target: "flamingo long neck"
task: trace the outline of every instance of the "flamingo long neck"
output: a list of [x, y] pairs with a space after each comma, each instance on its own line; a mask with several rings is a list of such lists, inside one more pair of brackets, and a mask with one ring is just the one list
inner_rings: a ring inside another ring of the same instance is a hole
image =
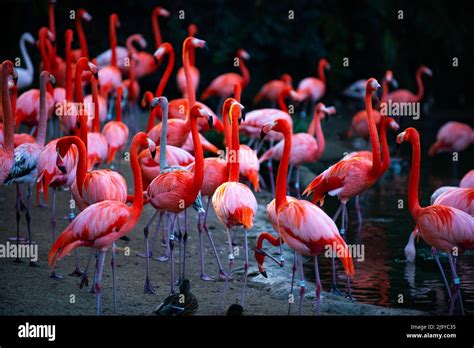
[[[141, 149], [140, 142], [138, 141], [133, 141], [131, 147], [131, 157], [130, 161], [133, 174], [134, 188], [134, 196], [133, 203], [131, 209], [135, 223], [139, 218], [143, 208], [143, 190], [142, 177], [138, 159], [138, 154]], [[142, 137], [146, 137], [146, 134], [142, 133], [137, 140], [141, 140]]]
[[159, 47], [162, 43], [161, 31], [160, 30], [158, 18], [159, 16], [159, 11], [155, 10], [152, 13], [152, 27], [154, 36], [155, 44], [155, 49], [158, 49]]
[[191, 110], [196, 102], [195, 91], [194, 85], [192, 80], [190, 63], [189, 58], [189, 53], [190, 47], [188, 47], [192, 45], [187, 44], [188, 40], [185, 40], [184, 44], [183, 42], [182, 59], [185, 73], [186, 81], [186, 85], [189, 108], [189, 110]]
[[246, 67], [244, 59], [243, 59], [239, 57], [239, 65], [241, 73], [243, 78], [242, 83], [242, 88], [244, 88], [249, 84], [250, 80], [250, 74], [248, 68]]
[[10, 88], [11, 100], [11, 104], [12, 114], [15, 115], [16, 115], [16, 107], [18, 91], [18, 87], [15, 85]]
[[[135, 60], [134, 58], [135, 54], [133, 50], [129, 50], [129, 55], [128, 55], [130, 63], [129, 72], [129, 82], [130, 80], [129, 88], [134, 90], [134, 84], [136, 79], [135, 70]], [[135, 92], [135, 91], [131, 91], [133, 95]]]
[[168, 117], [168, 103], [166, 102], [167, 103], [163, 103], [161, 110], [162, 110], [162, 123], [160, 143], [160, 157], [159, 159], [160, 163], [160, 171], [162, 171], [167, 167], [166, 154], [167, 139]]
[[382, 82], [382, 92], [381, 103], [387, 101], [389, 90], [389, 81], [386, 79], [385, 78]]
[[38, 133], [35, 142], [42, 147], [44, 147], [45, 143], [46, 136], [46, 132], [48, 117], [46, 98], [46, 87], [49, 78], [49, 74], [42, 74], [40, 80], [40, 112], [38, 126]]
[[47, 51], [46, 42], [47, 41], [45, 31], [40, 31], [40, 53], [43, 65], [43, 70], [50, 71], [51, 71], [51, 64], [49, 54]]
[[424, 85], [422, 79], [422, 70], [420, 69], [419, 68], [416, 74], [417, 90], [416, 98], [416, 102], [420, 102], [424, 95]]
[[382, 146], [382, 160], [381, 171], [380, 176], [384, 174], [390, 165], [390, 152], [387, 139], [387, 129], [389, 125], [390, 122], [384, 117], [382, 121], [380, 132], [380, 139]]
[[192, 197], [196, 197], [200, 190], [202, 185], [203, 180], [204, 168], [204, 159], [202, 146], [199, 135], [197, 123], [197, 118], [192, 115], [191, 118], [191, 129], [192, 137], [194, 145], [195, 161], [194, 174], [193, 179], [190, 190]]
[[71, 46], [73, 38], [73, 34], [72, 30], [68, 29], [66, 32], [66, 45], [65, 50], [66, 60], [65, 65], [66, 63], [66, 81], [65, 83], [66, 99], [69, 102], [73, 101], [72, 100], [72, 83], [71, 54]]
[[78, 152], [78, 161], [76, 171], [76, 183], [79, 194], [82, 198], [83, 194], [83, 187], [87, 171], [87, 149], [84, 143], [79, 137], [75, 136], [67, 136], [62, 138], [61, 138], [57, 144], [57, 147], [63, 146], [63, 141], [65, 146], [69, 152], [70, 145], [76, 145]]
[[81, 56], [89, 59], [89, 55], [88, 48], [87, 40], [85, 35], [82, 23], [82, 14], [81, 16], [77, 16], [75, 21], [75, 25], [78, 36], [81, 52]]
[[422, 208], [420, 207], [418, 193], [419, 183], [420, 169], [421, 155], [419, 135], [413, 131], [410, 141], [412, 145], [412, 162], [410, 171], [408, 193], [408, 199], [409, 209], [412, 216], [415, 220], [419, 212]]
[[5, 152], [13, 155], [14, 149], [14, 131], [13, 118], [12, 107], [10, 98], [9, 94], [8, 81], [8, 77], [11, 73], [13, 69], [13, 64], [9, 61], [2, 64], [2, 88], [1, 92], [2, 94], [2, 102], [4, 117], [4, 144]]
[[158, 86], [156, 90], [155, 95], [157, 97], [162, 96], [171, 74], [174, 67], [175, 61], [175, 53], [173, 48], [171, 45], [167, 46], [168, 58], [168, 62], [165, 70]]
[[149, 112], [149, 116], [147, 125], [146, 129], [146, 133], [147, 133], [154, 127], [155, 119], [155, 112], [152, 107], [151, 109], [151, 105], [150, 103]]
[[48, 11], [49, 9], [49, 29], [56, 37], [55, 15], [54, 10], [54, 5], [55, 1], [51, 1], [51, 0], [49, 2]]
[[371, 144], [372, 152], [372, 160], [371, 175], [376, 178], [379, 174], [381, 169], [380, 156], [381, 158], [379, 139], [377, 130], [373, 114], [372, 103], [372, 92], [368, 89], [367, 89], [365, 98], [366, 108], [368, 119], [369, 132]]
[[267, 232], [262, 232], [258, 237], [257, 241], [256, 248], [261, 249], [263, 245], [263, 241], [266, 240], [273, 246], [279, 246], [281, 243], [281, 241], [279, 237], [276, 237], [271, 234]]
[[26, 39], [27, 38], [23, 35], [20, 40], [20, 48], [22, 56], [25, 62], [27, 72], [32, 76], [33, 76], [34, 72], [34, 68], [32, 62], [25, 45]]
[[239, 182], [240, 167], [239, 158], [240, 143], [239, 136], [238, 113], [231, 108], [230, 107], [229, 114], [230, 112], [232, 130], [231, 151], [229, 170], [229, 182]]
[[83, 103], [84, 99], [82, 91], [82, 74], [85, 69], [88, 69], [88, 60], [85, 58], [81, 58], [76, 65], [75, 76], [75, 81], [74, 79], [75, 87], [74, 91], [75, 93], [75, 101], [78, 103]]
[[[226, 152], [227, 154], [230, 149], [230, 147], [232, 143], [232, 128], [230, 124], [229, 123], [229, 116], [224, 116], [229, 114], [231, 102], [230, 100], [226, 100], [223, 105], [222, 113], [223, 117], [222, 117], [224, 129], [224, 139], [226, 148]], [[230, 169], [230, 164], [228, 161], [228, 169]]]
[[123, 90], [120, 85], [117, 90], [116, 101], [116, 121], [118, 122], [122, 122], [122, 104]]
[[[99, 94], [98, 81], [94, 78], [91, 79], [92, 96], [94, 107], [93, 129], [93, 132], [98, 133], [100, 132], [100, 128], [99, 109], [99, 105], [98, 96]], [[87, 129], [87, 124], [86, 127]]]
[[318, 146], [317, 154], [317, 158], [321, 157], [325, 150], [325, 139], [323, 131], [321, 125], [321, 119], [319, 115], [315, 115], [314, 121], [314, 130], [316, 134], [316, 138]]
[[285, 98], [290, 94], [289, 89], [283, 89], [280, 93], [277, 100], [278, 106], [280, 109], [281, 110], [287, 113], [289, 112], [289, 110], [285, 102]]
[[322, 62], [320, 62], [318, 65], [318, 77], [323, 83], [326, 86], [325, 66], [326, 65]]
[[117, 45], [116, 30], [116, 24], [115, 19], [111, 18], [109, 25], [109, 37], [111, 48], [111, 55], [112, 53], [111, 60], [111, 66], [117, 67], [117, 56], [116, 49]]
[[285, 121], [283, 130], [284, 140], [284, 147], [282, 157], [279, 165], [276, 182], [276, 200], [275, 205], [277, 214], [281, 210], [283, 206], [287, 204], [287, 200], [286, 196], [287, 192], [287, 176], [289, 164], [291, 148], [292, 136], [292, 132], [288, 124]]

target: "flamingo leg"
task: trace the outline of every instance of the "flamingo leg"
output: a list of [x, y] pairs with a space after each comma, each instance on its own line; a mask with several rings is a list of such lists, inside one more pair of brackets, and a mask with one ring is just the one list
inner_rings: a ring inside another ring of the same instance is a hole
[[[213, 280], [213, 278], [209, 276], [205, 273], [204, 250], [203, 241], [203, 230], [201, 222], [201, 220], [203, 213], [198, 213], [198, 221], [197, 226], [199, 235], [200, 251], [200, 264], [201, 274], [200, 276], [201, 280], [208, 281]], [[206, 209], [206, 213], [203, 214], [207, 214], [207, 210]]]
[[[31, 207], [31, 203], [32, 185], [28, 185], [27, 193], [26, 210], [26, 218], [28, 234], [28, 241], [31, 248], [32, 243], [33, 243], [32, 239], [31, 222], [31, 217], [30, 213]], [[33, 267], [39, 267], [37, 262], [31, 261], [30, 259], [29, 265]]]
[[244, 250], [245, 254], [244, 273], [244, 281], [241, 299], [241, 304], [242, 308], [244, 307], [246, 290], [249, 263], [248, 248], [248, 238], [247, 231], [245, 228], [244, 233]]
[[[267, 162], [267, 167], [269, 174], [270, 181], [273, 197], [275, 194], [275, 183], [273, 170], [272, 159], [269, 159]], [[273, 147], [273, 141], [274, 140], [270, 141], [270, 148]]]
[[[297, 266], [297, 255], [295, 251], [294, 256], [294, 257], [292, 269], [291, 283], [290, 288], [290, 295], [292, 299], [293, 297], [293, 293], [295, 274]], [[292, 315], [291, 314], [291, 305], [293, 301], [294, 300], [289, 300], [288, 311], [288, 316]]]
[[163, 246], [166, 246], [166, 251], [165, 255], [157, 257], [156, 259], [161, 262], [168, 261], [171, 253], [170, 248], [169, 240], [170, 236], [169, 225], [170, 225], [171, 215], [170, 213], [167, 213], [168, 225], [168, 229], [167, 231], [165, 225], [164, 221], [162, 226], [163, 232], [163, 238], [162, 242]]
[[319, 270], [317, 256], [315, 256], [314, 259], [314, 264], [316, 283], [316, 287], [315, 291], [316, 299], [316, 309], [317, 315], [320, 315], [320, 308], [321, 288], [321, 284]]
[[178, 215], [177, 214], [173, 214], [171, 220], [170, 218], [169, 234], [169, 238], [170, 258], [171, 268], [170, 281], [170, 285], [171, 289], [170, 290], [171, 294], [175, 293], [174, 285], [175, 287], [175, 278], [174, 271], [175, 273], [174, 264], [174, 241], [175, 235], [174, 230], [175, 222], [178, 217]]
[[202, 226], [208, 237], [209, 242], [211, 246], [218, 265], [219, 271], [219, 275], [220, 279], [225, 279], [226, 275], [226, 274], [224, 270], [218, 254], [217, 249], [213, 240], [210, 232], [207, 225], [207, 220], [209, 208], [211, 200], [209, 197], [208, 200], [206, 209], [206, 213], [205, 213], [203, 222]]
[[152, 285], [150, 277], [150, 270], [149, 259], [151, 256], [151, 254], [149, 250], [149, 245], [148, 240], [149, 228], [156, 216], [158, 212], [159, 211], [155, 211], [150, 219], [144, 228], [145, 244], [145, 254], [144, 256], [146, 260], [146, 277], [144, 287], [144, 293], [148, 294], [152, 294], [156, 292], [155, 291]]
[[[15, 184], [16, 186], [17, 195], [16, 208], [16, 232], [17, 230], [16, 237], [16, 244], [17, 250], [19, 250], [20, 232], [19, 233], [20, 229], [21, 209], [21, 193], [20, 189], [19, 184]], [[17, 252], [17, 258], [16, 256], [15, 262], [20, 263], [21, 261]]]
[[116, 284], [115, 265], [115, 250], [116, 248], [115, 243], [113, 243], [111, 252], [112, 252], [111, 262], [112, 274], [113, 293], [114, 309], [114, 313], [116, 316], [117, 312], [117, 293]]
[[[56, 195], [57, 189], [53, 188], [52, 192], [51, 211], [50, 209], [51, 215], [50, 219], [51, 225], [51, 243], [54, 243], [55, 238], [56, 224]], [[50, 274], [50, 278], [58, 280], [63, 278], [64, 277], [58, 274], [57, 274], [55, 270], [53, 270]]]
[[303, 303], [305, 291], [305, 284], [303, 268], [303, 264], [302, 255], [298, 253], [298, 264], [300, 280], [300, 289], [299, 294], [300, 298], [299, 307], [299, 314], [301, 317], [302, 313]]
[[95, 255], [96, 261], [96, 267], [93, 279], [93, 281], [92, 285], [90, 289], [90, 293], [95, 293], [95, 286], [97, 279], [97, 268], [99, 260], [99, 253], [97, 250], [94, 255]]
[[[184, 212], [184, 226], [183, 245], [182, 265], [182, 272], [180, 275], [180, 281], [184, 279], [185, 277], [185, 268], [186, 252], [186, 248], [188, 236], [188, 232], [187, 215], [187, 209], [185, 209]], [[180, 265], [181, 267], [181, 262]]]
[[432, 250], [432, 254], [441, 273], [443, 280], [444, 283], [447, 290], [448, 295], [451, 299], [451, 290], [448, 283], [446, 276], [439, 259], [437, 249], [433, 247]]
[[[333, 282], [331, 290], [331, 293], [335, 294], [339, 296], [342, 296], [342, 294], [338, 288], [337, 286], [336, 273], [335, 258], [335, 254], [333, 251], [332, 256], [332, 278]], [[341, 203], [336, 211], [336, 212], [333, 217], [333, 221], [336, 221], [338, 217], [343, 209], [343, 203]]]
[[362, 223], [362, 216], [360, 206], [360, 198], [358, 194], [355, 198], [355, 208], [357, 217], [358, 225], [360, 226]]
[[228, 253], [229, 265], [228, 272], [225, 278], [225, 281], [223, 286], [223, 290], [221, 291], [221, 295], [219, 299], [216, 311], [216, 315], [219, 315], [221, 306], [228, 288], [229, 278], [231, 275], [234, 262], [234, 255], [233, 250], [232, 239], [230, 233], [230, 229], [226, 228], [228, 244], [228, 249], [229, 255]]
[[182, 250], [183, 246], [182, 245], [183, 235], [181, 230], [180, 215], [181, 214], [177, 214], [177, 219], [178, 235], [177, 233], [179, 250], [178, 261], [179, 268], [178, 271], [178, 284], [181, 280], [181, 276], [182, 260]]
[[459, 292], [460, 294], [460, 286], [461, 282], [456, 270], [456, 267], [453, 255], [450, 253], [448, 253], [448, 257], [450, 264], [453, 280], [453, 284], [451, 294], [449, 309], [449, 313], [450, 315], [454, 315], [455, 306], [458, 295]]
[[102, 310], [101, 305], [102, 283], [102, 276], [104, 264], [105, 260], [106, 252], [104, 249], [99, 252], [99, 256], [97, 261], [96, 280], [95, 284], [96, 304], [96, 315], [100, 317]]
[[94, 249], [92, 249], [87, 262], [86, 267], [83, 273], [82, 273], [80, 285], [79, 286], [81, 290], [84, 285], [88, 286], [88, 271], [90, 263], [91, 260], [94, 253]]
[[299, 199], [301, 199], [300, 186], [300, 168], [299, 164], [296, 168], [296, 172], [295, 187], [296, 192], [298, 200]]
[[[75, 268], [72, 273], [68, 274], [71, 276], [75, 276], [78, 277], [82, 276], [83, 272], [80, 269], [78, 261], [78, 256], [77, 249], [74, 249], [75, 267]], [[70, 204], [70, 211], [68, 218], [70, 223], [74, 220], [75, 216], [74, 205]], [[70, 190], [70, 203], [73, 199], [72, 190]]]

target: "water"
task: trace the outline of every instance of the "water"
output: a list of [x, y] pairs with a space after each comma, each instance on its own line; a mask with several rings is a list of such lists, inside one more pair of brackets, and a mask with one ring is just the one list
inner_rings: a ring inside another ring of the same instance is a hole
[[[448, 302], [447, 293], [438, 268], [432, 256], [431, 248], [420, 239], [416, 244], [417, 252], [415, 263], [405, 261], [404, 248], [415, 223], [407, 210], [407, 188], [410, 157], [404, 154], [401, 161], [396, 161], [380, 182], [361, 198], [361, 206], [363, 217], [362, 227], [358, 229], [353, 203], [349, 204], [350, 226], [347, 236], [349, 243], [357, 243], [365, 246], [365, 261], [355, 263], [356, 276], [352, 283], [353, 296], [361, 302], [380, 306], [420, 310], [432, 314], [446, 314], [448, 310]], [[422, 158], [420, 190], [420, 202], [422, 206], [429, 204], [429, 197], [436, 188], [447, 185], [457, 185], [462, 175], [472, 168], [472, 149], [463, 155], [465, 160], [453, 165], [450, 155], [440, 156], [434, 159]], [[458, 272], [461, 279], [461, 288], [466, 314], [474, 314], [474, 252], [470, 251], [460, 256], [458, 263]], [[330, 290], [332, 281], [331, 260], [320, 256], [321, 277], [324, 290]], [[346, 289], [342, 266], [338, 261], [338, 282], [340, 290]], [[445, 253], [440, 253], [440, 259], [448, 278], [450, 277], [448, 258]], [[329, 197], [330, 204], [324, 209], [331, 217], [337, 206], [337, 201]], [[308, 278], [314, 280], [313, 265], [309, 261], [305, 266]], [[398, 208], [399, 198], [405, 203], [403, 209]], [[412, 152], [409, 145], [404, 145], [408, 153]]]

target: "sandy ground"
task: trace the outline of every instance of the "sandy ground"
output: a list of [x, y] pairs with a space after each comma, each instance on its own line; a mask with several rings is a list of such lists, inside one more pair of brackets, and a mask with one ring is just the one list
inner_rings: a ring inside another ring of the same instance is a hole
[[[39, 267], [30, 267], [27, 260], [21, 263], [16, 263], [11, 259], [0, 258], [0, 272], [3, 280], [0, 284], [0, 315], [95, 315], [94, 295], [87, 288], [79, 289], [79, 278], [67, 275], [74, 269], [74, 257], [70, 255], [58, 263], [57, 271], [65, 277], [61, 281], [48, 278], [47, 254], [51, 245], [50, 218], [50, 210], [33, 205], [32, 214], [33, 239], [39, 247]], [[145, 276], [145, 259], [135, 256], [144, 249], [143, 227], [153, 212], [152, 207], [146, 205], [136, 228], [129, 235], [131, 242], [118, 240], [117, 247], [130, 247], [130, 256], [125, 256], [123, 252], [117, 254], [118, 315], [150, 315], [154, 309], [169, 293], [169, 263], [151, 260], [152, 282], [156, 290], [156, 294], [144, 294], [143, 287]], [[253, 252], [250, 252], [250, 267], [245, 315], [287, 315], [288, 284], [290, 277], [291, 259], [283, 270], [268, 263], [268, 274], [278, 275], [266, 281], [256, 270]], [[190, 209], [189, 220], [190, 233], [186, 258], [186, 277], [191, 280], [191, 292], [196, 295], [200, 305], [197, 315], [214, 315], [223, 281], [200, 281], [199, 252], [199, 240], [196, 225], [196, 214]], [[349, 302], [342, 298], [323, 293], [322, 308], [323, 314], [420, 314], [412, 311], [390, 309]], [[8, 238], [15, 235], [15, 188], [1, 186], [0, 191], [0, 243], [5, 244]], [[255, 226], [249, 236], [250, 247], [254, 246], [259, 232], [271, 229], [265, 214], [265, 208], [271, 197], [267, 192], [256, 195], [259, 202], [259, 213]], [[222, 260], [227, 268], [226, 255], [226, 237], [225, 230], [217, 219], [211, 207], [208, 222]], [[113, 313], [112, 284], [109, 251], [107, 255], [103, 286], [103, 311], [105, 315]], [[58, 231], [62, 231], [68, 224], [66, 216], [69, 212], [69, 192], [58, 192], [57, 201]], [[242, 287], [242, 275], [237, 272], [232, 281], [223, 306], [224, 312], [231, 304], [239, 301]], [[307, 298], [304, 307], [304, 315], [314, 315], [314, 288], [308, 280]], [[217, 270], [209, 244], [206, 239], [205, 244], [206, 268], [210, 275], [217, 276]], [[333, 150], [329, 155], [339, 159], [345, 150], [338, 142], [330, 142], [327, 147]], [[78, 250], [81, 268], [85, 266], [90, 250], [82, 248]], [[131, 185], [131, 173], [127, 165], [122, 165], [122, 170], [127, 182]], [[325, 127], [328, 131], [327, 138], [334, 137], [341, 127]], [[242, 267], [244, 253], [240, 252], [235, 264], [237, 268]], [[22, 214], [21, 227], [21, 235], [26, 237], [26, 223]], [[243, 237], [242, 231], [237, 231], [237, 246], [242, 247]], [[314, 173], [308, 173], [307, 178], [314, 177]]]

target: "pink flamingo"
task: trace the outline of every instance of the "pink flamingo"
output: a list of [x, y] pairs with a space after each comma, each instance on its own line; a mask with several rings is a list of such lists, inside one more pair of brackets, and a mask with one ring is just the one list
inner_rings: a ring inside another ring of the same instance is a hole
[[85, 57], [89, 60], [89, 56], [87, 40], [84, 31], [82, 21], [90, 22], [92, 20], [92, 16], [84, 9], [80, 8], [82, 9], [77, 10], [75, 20], [75, 26], [78, 37], [80, 48], [72, 50], [71, 55], [72, 53], [72, 61], [77, 62], [81, 57]]
[[242, 89], [246, 88], [250, 81], [250, 75], [244, 61], [250, 59], [250, 55], [243, 49], [239, 49], [237, 52], [238, 65], [240, 69], [241, 75], [236, 73], [227, 73], [220, 75], [214, 79], [204, 91], [201, 96], [201, 100], [205, 100], [212, 96], [219, 96], [221, 99], [218, 109], [220, 109], [223, 99], [228, 97], [233, 94], [233, 89], [236, 84], [240, 84]]
[[[225, 226], [227, 231], [229, 268], [225, 280], [224, 288], [221, 293], [217, 308], [217, 314], [219, 314], [220, 307], [224, 299], [227, 290], [229, 277], [231, 276], [234, 262], [234, 252], [230, 230], [233, 227], [238, 227], [242, 226], [244, 229], [244, 249], [245, 253], [244, 272], [244, 281], [240, 304], [244, 308], [248, 266], [249, 268], [248, 251], [248, 244], [247, 231], [253, 227], [255, 215], [258, 208], [258, 204], [254, 195], [249, 187], [239, 182], [239, 141], [238, 118], [240, 117], [243, 106], [234, 99], [230, 99], [232, 103], [228, 115], [223, 115], [223, 117], [231, 117], [232, 127], [232, 140], [225, 145], [230, 148], [227, 155], [227, 162], [229, 162], [229, 172], [228, 181], [220, 185], [215, 191], [212, 197], [212, 202], [215, 212], [221, 223]], [[240, 108], [239, 112], [233, 112], [234, 107]]]
[[[174, 214], [170, 221], [168, 232], [169, 234], [169, 245], [171, 257], [171, 292], [174, 293], [174, 253], [173, 249], [174, 243], [174, 227], [177, 215], [184, 210], [185, 222], [185, 230], [183, 240], [187, 239], [186, 209], [193, 204], [197, 197], [202, 186], [204, 170], [204, 161], [202, 148], [199, 139], [197, 125], [197, 117], [207, 117], [212, 123], [212, 116], [207, 114], [199, 105], [195, 105], [191, 110], [190, 114], [191, 120], [191, 129], [195, 146], [196, 165], [194, 173], [182, 169], [165, 171], [162, 167], [163, 172], [154, 179], [147, 188], [146, 195], [148, 202], [159, 212], [168, 212]], [[187, 38], [192, 40], [197, 47], [203, 47], [204, 41], [193, 38]], [[154, 220], [155, 212], [146, 227]], [[164, 153], [163, 148], [160, 148], [162, 154]], [[183, 261], [183, 275], [184, 273], [184, 259]], [[184, 247], [184, 255], [186, 251]]]
[[155, 49], [158, 49], [161, 44], [162, 44], [162, 40], [161, 33], [158, 20], [158, 17], [162, 16], [160, 17], [168, 18], [170, 15], [169, 11], [162, 7], [158, 6], [156, 6], [153, 10], [151, 15], [151, 19], [153, 32], [155, 43]]
[[[191, 48], [190, 53], [190, 64], [191, 78], [193, 82], [195, 91], [198, 89], [200, 77], [200, 73], [198, 69], [195, 65], [195, 50]], [[187, 94], [186, 81], [184, 66], [178, 70], [176, 77], [177, 86], [184, 98], [186, 98]], [[188, 27], [188, 37], [194, 37], [198, 31], [196, 24], [190, 24]]]
[[[358, 112], [354, 115], [352, 119], [351, 126], [348, 132], [348, 137], [351, 137], [355, 134], [360, 137], [367, 138], [369, 135], [369, 129], [367, 119], [367, 114], [365, 109]], [[381, 103], [386, 102], [388, 95], [389, 88], [389, 84], [397, 85], [397, 81], [393, 78], [393, 74], [391, 70], [387, 70], [384, 77], [382, 81], [382, 94]], [[379, 126], [381, 118], [380, 112], [374, 109], [373, 113], [376, 125]]]
[[437, 134], [437, 141], [430, 147], [429, 152], [430, 157], [440, 153], [449, 152], [459, 152], [463, 151], [468, 148], [472, 144], [474, 144], [474, 131], [469, 125], [459, 122], [454, 121], [450, 121], [443, 125], [439, 130]]
[[[327, 169], [313, 180], [307, 187], [303, 193], [304, 196], [313, 193], [313, 203], [319, 201], [321, 206], [324, 202], [324, 198], [327, 193], [332, 196], [337, 196], [341, 203], [334, 217], [335, 222], [342, 210], [341, 227], [340, 234], [344, 236], [348, 226], [348, 216], [346, 204], [351, 198], [359, 195], [371, 187], [377, 180], [380, 176], [381, 170], [381, 159], [379, 139], [372, 110], [372, 95], [380, 86], [374, 78], [367, 80], [366, 95], [366, 106], [369, 122], [370, 139], [372, 150], [372, 161], [362, 157], [349, 158], [341, 160]], [[338, 293], [336, 284], [334, 282], [333, 287], [333, 291]], [[351, 299], [349, 281], [348, 277], [348, 295]], [[333, 268], [333, 283], [335, 279], [334, 268]]]
[[[300, 101], [311, 102], [312, 106], [310, 112], [312, 111], [316, 102], [323, 98], [326, 92], [326, 81], [325, 70], [330, 70], [330, 65], [328, 61], [324, 58], [319, 60], [318, 67], [318, 78], [312, 77], [307, 77], [300, 81], [297, 88], [297, 92], [300, 97]], [[303, 116], [307, 115], [304, 107]]]
[[141, 214], [143, 207], [143, 192], [141, 176], [137, 156], [139, 151], [148, 146], [154, 153], [154, 143], [148, 139], [145, 133], [139, 132], [133, 139], [131, 147], [131, 164], [134, 182], [134, 194], [132, 206], [128, 206], [124, 202], [108, 200], [91, 205], [79, 214], [74, 220], [60, 235], [49, 252], [48, 263], [53, 271], [57, 261], [75, 249], [82, 246], [94, 248], [99, 251], [97, 265], [95, 286], [96, 302], [96, 314], [101, 315], [102, 275], [107, 248], [112, 247], [112, 274], [114, 293], [114, 310], [116, 313], [115, 260], [114, 261], [115, 241], [133, 230]]
[[292, 145], [292, 129], [286, 120], [278, 119], [265, 125], [262, 129], [262, 135], [271, 130], [283, 133], [285, 143], [282, 158], [278, 169], [276, 195], [274, 202], [276, 214], [277, 230], [284, 242], [298, 254], [297, 260], [300, 276], [300, 294], [299, 313], [302, 313], [303, 298], [305, 290], [302, 255], [314, 257], [314, 265], [316, 277], [316, 306], [317, 314], [320, 315], [320, 303], [321, 285], [317, 257], [329, 248], [339, 256], [344, 266], [347, 276], [353, 277], [355, 273], [352, 259], [346, 244], [341, 236], [335, 223], [323, 210], [305, 200], [287, 199], [286, 193], [287, 175]]
[[10, 173], [14, 163], [14, 133], [13, 116], [11, 102], [8, 90], [9, 79], [10, 75], [15, 81], [17, 77], [12, 61], [7, 60], [2, 63], [1, 68], [2, 74], [1, 78], [2, 84], [2, 105], [4, 116], [4, 139], [3, 146], [0, 147], [0, 185], [3, 185]]
[[287, 86], [292, 86], [292, 78], [289, 74], [285, 74], [281, 75], [280, 79], [271, 80], [263, 85], [260, 90], [254, 98], [253, 102], [256, 104], [260, 102], [264, 99], [268, 99], [274, 104], [275, 104], [282, 90]]
[[[121, 152], [125, 149], [129, 136], [129, 130], [127, 126], [122, 122], [122, 109], [121, 107], [123, 90], [122, 86], [117, 87], [116, 104], [116, 121], [110, 121], [103, 126], [102, 133], [106, 139], [108, 144], [108, 152], [107, 163], [110, 164], [113, 160], [117, 151]], [[120, 158], [119, 161], [120, 164]]]
[[[38, 134], [34, 143], [25, 143], [19, 146], [14, 149], [14, 163], [8, 176], [4, 181], [5, 185], [9, 185], [13, 183], [17, 184], [17, 212], [16, 216], [17, 224], [17, 238], [19, 234], [20, 210], [20, 201], [21, 201], [19, 184], [26, 184], [28, 187], [26, 209], [26, 218], [28, 234], [28, 240], [30, 244], [32, 243], [31, 232], [30, 202], [31, 194], [31, 187], [36, 181], [38, 174], [37, 168], [40, 155], [45, 145], [46, 131], [47, 121], [48, 117], [46, 95], [46, 86], [49, 81], [53, 86], [55, 82], [54, 76], [44, 70], [40, 75], [40, 117], [38, 129]], [[12, 73], [9, 67], [8, 60], [7, 64], [2, 67], [2, 72], [6, 78]], [[11, 107], [9, 103], [4, 101], [5, 110], [10, 113]], [[35, 265], [35, 262], [30, 262], [30, 265]], [[4, 80], [2, 87], [6, 85]], [[9, 99], [6, 93], [6, 99]], [[8, 88], [6, 90], [8, 94]]]
[[469, 172], [465, 174], [461, 181], [459, 186], [463, 188], [474, 188], [474, 170], [470, 170]]
[[[166, 43], [161, 44], [154, 54], [155, 58], [160, 62], [162, 62], [165, 56], [168, 55], [168, 62], [166, 68], [158, 85], [155, 94], [156, 97], [162, 96], [174, 66], [175, 58], [174, 50], [171, 44], [166, 42]], [[175, 118], [185, 120], [187, 115], [189, 114], [189, 106], [188, 97], [179, 98], [169, 101], [169, 119], [173, 119]], [[215, 121], [213, 124], [213, 129], [219, 132], [223, 132], [224, 128], [221, 122], [210, 108], [200, 102], [195, 102], [207, 110], [206, 111], [212, 115]], [[210, 129], [207, 120], [199, 118], [198, 121], [198, 129], [202, 132], [208, 131]], [[213, 148], [208, 146], [208, 142], [203, 142], [204, 137], [200, 137], [205, 150], [213, 152]], [[188, 144], [193, 140], [191, 135], [189, 132], [186, 142]], [[190, 64], [188, 68], [192, 76], [192, 65]], [[189, 54], [195, 51], [192, 46], [189, 50]], [[192, 142], [190, 147], [193, 147]], [[157, 115], [153, 115], [154, 118]]]
[[423, 65], [418, 68], [416, 74], [416, 78], [417, 86], [418, 90], [416, 95], [406, 89], [398, 89], [392, 92], [388, 95], [387, 99], [393, 102], [401, 103], [406, 102], [414, 103], [419, 102], [423, 99], [424, 93], [424, 88], [422, 79], [422, 75], [424, 74], [431, 77], [432, 73], [431, 69]]
[[456, 270], [456, 263], [457, 255], [463, 252], [474, 248], [474, 217], [458, 209], [446, 206], [438, 205], [433, 205], [425, 207], [421, 207], [419, 203], [418, 194], [420, 174], [420, 163], [421, 159], [420, 140], [418, 132], [413, 128], [408, 128], [397, 136], [397, 143], [401, 144], [404, 140], [410, 142], [412, 146], [412, 163], [409, 176], [408, 193], [409, 210], [418, 227], [421, 236], [427, 244], [438, 250], [445, 251], [448, 255], [451, 269], [453, 284], [451, 292], [449, 310], [450, 314], [454, 313], [455, 306], [457, 298], [462, 302], [460, 290], [460, 279]]
[[[110, 93], [114, 92], [119, 85], [122, 81], [122, 74], [120, 70], [117, 65], [118, 59], [117, 47], [116, 28], [120, 26], [118, 15], [114, 13], [110, 15], [109, 30], [109, 36], [111, 49], [111, 58], [110, 65], [104, 67], [99, 70], [99, 80], [101, 95], [105, 97]], [[101, 64], [98, 56], [97, 61], [99, 65]], [[128, 56], [128, 50], [127, 53]]]
[[[326, 115], [334, 115], [337, 110], [333, 107], [327, 107], [322, 103], [318, 103], [315, 109], [311, 126], [307, 133], [298, 133], [292, 135], [292, 145], [290, 157], [290, 173], [287, 177], [291, 178], [291, 172], [293, 167], [296, 167], [296, 176], [295, 187], [298, 197], [300, 197], [300, 168], [303, 163], [313, 163], [319, 160], [322, 156], [325, 150], [325, 141], [323, 132], [321, 126], [321, 120], [326, 118]], [[285, 142], [282, 139], [280, 142], [266, 151], [261, 157], [259, 161], [262, 162], [271, 159], [280, 161], [283, 154], [283, 150]], [[316, 138], [314, 138], [314, 132], [316, 132]]]

